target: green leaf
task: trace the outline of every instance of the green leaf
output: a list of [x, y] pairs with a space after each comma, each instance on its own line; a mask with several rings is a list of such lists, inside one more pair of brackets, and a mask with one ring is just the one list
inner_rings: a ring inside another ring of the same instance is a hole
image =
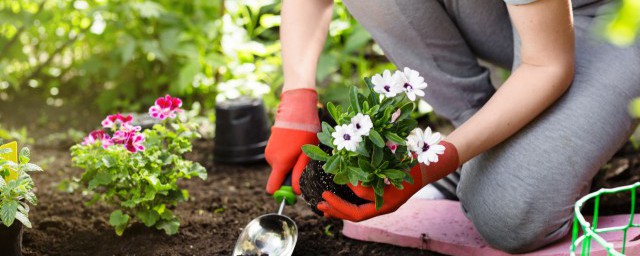
[[340, 172], [336, 174], [333, 179], [334, 183], [338, 184], [339, 185], [344, 185], [348, 183], [349, 181], [348, 177], [347, 172]]
[[88, 188], [90, 190], [92, 190], [97, 187], [101, 185], [105, 185], [109, 184], [112, 180], [113, 176], [110, 174], [108, 170], [100, 170], [90, 182], [89, 181]]
[[371, 164], [375, 167], [377, 167], [382, 161], [384, 157], [384, 149], [379, 147], [373, 147], [373, 150], [371, 160]]
[[150, 227], [154, 225], [160, 218], [160, 214], [153, 210], [144, 210], [137, 213], [137, 217], [146, 225], [144, 226]]
[[328, 160], [329, 156], [329, 155], [317, 146], [308, 144], [303, 146], [302, 147], [302, 151], [310, 158], [314, 160], [326, 162]]
[[174, 219], [174, 220], [167, 221], [163, 221], [159, 224], [157, 226], [158, 229], [164, 230], [167, 235], [173, 235], [177, 233], [179, 229], [180, 224], [179, 221]]
[[[327, 105], [327, 111], [328, 111], [330, 115], [337, 124], [340, 124], [339, 116], [340, 118], [340, 116], [338, 111], [336, 107], [332, 102], [328, 102]], [[324, 127], [324, 123], [326, 123], [327, 122], [323, 122], [323, 129]]]
[[4, 225], [8, 227], [12, 225], [16, 217], [16, 215], [18, 208], [18, 202], [13, 200], [5, 203], [4, 203], [0, 209], [0, 219]]
[[327, 132], [321, 132], [317, 134], [317, 136], [320, 142], [325, 145], [332, 148], [336, 148], [335, 147], [332, 142], [333, 137]]
[[359, 102], [357, 88], [358, 87], [352, 86], [350, 90], [349, 96], [350, 102], [350, 106], [351, 106], [353, 110], [357, 111], [357, 113], [362, 113], [362, 110]]
[[198, 177], [203, 180], [206, 180], [208, 176], [207, 170], [201, 165], [198, 163], [192, 163], [189, 168], [190, 175], [194, 175]]
[[367, 101], [365, 101], [362, 103], [363, 107], [362, 109], [364, 113], [368, 113], [369, 109], [370, 109], [369, 104], [369, 102]]
[[19, 161], [21, 164], [25, 164], [29, 162], [30, 160], [30, 151], [28, 148], [24, 147], [20, 150], [19, 155]]
[[104, 156], [103, 156], [101, 160], [105, 166], [105, 167], [110, 168], [116, 165], [116, 160], [112, 157], [108, 155]]
[[364, 156], [365, 157], [369, 157], [370, 155], [366, 148], [365, 141], [366, 140], [362, 140], [356, 148], [356, 152], [360, 155]]
[[35, 164], [31, 163], [27, 163], [23, 165], [21, 165], [21, 169], [26, 172], [40, 172], [44, 170], [39, 166]]
[[396, 134], [392, 132], [386, 132], [384, 135], [388, 140], [393, 142], [399, 145], [405, 145], [405, 141], [401, 137]]
[[339, 167], [340, 159], [341, 157], [337, 155], [333, 155], [335, 156], [331, 156], [326, 163], [322, 167], [325, 172], [333, 174], [337, 173], [338, 167]]
[[371, 173], [375, 172], [375, 167], [370, 164], [369, 162], [362, 158], [359, 158], [358, 161], [358, 165], [364, 172]]
[[32, 225], [27, 216], [21, 212], [17, 211], [19, 212], [16, 212], [15, 219], [16, 219], [22, 223], [22, 224], [28, 228], [32, 228]]
[[120, 210], [116, 210], [111, 213], [109, 220], [109, 224], [115, 227], [116, 235], [121, 236], [126, 228], [128, 224], [130, 217], [129, 215], [125, 214]]
[[347, 176], [350, 184], [354, 186], [358, 185], [358, 181], [360, 180], [360, 177], [359, 177], [357, 172], [352, 170], [356, 168], [354, 168], [354, 167], [350, 167], [348, 173], [347, 171]]
[[374, 144], [376, 146], [380, 148], [382, 148], [385, 146], [385, 142], [384, 141], [378, 132], [372, 129], [369, 133], [369, 137], [368, 137]]
[[358, 184], [358, 181], [363, 181], [367, 179], [367, 177], [369, 174], [365, 172], [360, 168], [352, 166], [350, 167], [349, 167], [348, 171], [350, 183], [355, 186], [356, 185]]
[[381, 172], [389, 179], [403, 179], [406, 174], [406, 173], [400, 170], [394, 169], [388, 169]]
[[380, 210], [383, 205], [384, 205], [384, 201], [382, 195], [375, 194], [375, 204], [376, 210]]
[[397, 121], [401, 121], [410, 116], [414, 109], [414, 103], [410, 102], [401, 107], [400, 109], [401, 113], [399, 117], [395, 120]]

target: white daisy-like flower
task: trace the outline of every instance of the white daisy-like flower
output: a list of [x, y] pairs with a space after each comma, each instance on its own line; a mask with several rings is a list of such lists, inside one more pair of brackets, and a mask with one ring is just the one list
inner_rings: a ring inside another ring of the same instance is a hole
[[384, 70], [383, 75], [377, 74], [370, 79], [374, 86], [374, 91], [389, 98], [394, 97], [403, 91], [398, 82], [399, 78], [395, 73], [393, 76], [389, 70]]
[[409, 99], [413, 101], [416, 99], [416, 95], [421, 97], [425, 95], [424, 90], [427, 86], [427, 84], [422, 76], [420, 76], [419, 72], [406, 67], [405, 66], [404, 72], [396, 71], [393, 76], [398, 80], [396, 81], [401, 89], [405, 92]]
[[370, 131], [373, 127], [373, 124], [370, 117], [368, 115], [364, 115], [360, 113], [357, 114], [357, 115], [351, 118], [351, 125], [355, 128], [357, 135], [362, 136], [368, 136]]
[[334, 139], [334, 145], [336, 145], [338, 150], [346, 149], [346, 150], [355, 152], [358, 145], [362, 140], [362, 136], [358, 135], [356, 130], [354, 126], [350, 124], [348, 125], [344, 125], [336, 126], [335, 131], [331, 134]]
[[427, 127], [424, 132], [419, 128], [414, 129], [407, 138], [407, 145], [410, 151], [418, 155], [418, 162], [428, 165], [432, 163], [438, 162], [438, 155], [444, 154], [445, 146], [437, 144], [442, 140], [441, 134], [437, 132], [432, 133], [431, 127]]

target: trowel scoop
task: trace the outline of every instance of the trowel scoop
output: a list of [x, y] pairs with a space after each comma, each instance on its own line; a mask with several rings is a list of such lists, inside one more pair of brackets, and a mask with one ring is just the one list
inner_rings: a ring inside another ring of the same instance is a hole
[[297, 225], [292, 219], [282, 214], [285, 205], [293, 205], [296, 201], [296, 197], [291, 186], [291, 174], [289, 174], [280, 189], [273, 194], [273, 198], [281, 204], [276, 215], [274, 213], [263, 215], [254, 219], [244, 228], [235, 245], [233, 256], [288, 256], [292, 255], [297, 239], [298, 235]]

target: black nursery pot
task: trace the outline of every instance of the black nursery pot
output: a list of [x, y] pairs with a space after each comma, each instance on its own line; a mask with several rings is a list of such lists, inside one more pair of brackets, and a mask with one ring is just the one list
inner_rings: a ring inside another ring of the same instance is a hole
[[1, 255], [6, 256], [21, 256], [22, 246], [23, 225], [19, 221], [15, 221], [10, 227], [6, 227], [5, 225], [0, 223], [0, 250], [2, 251]]
[[214, 155], [214, 160], [218, 162], [229, 163], [247, 163], [260, 161], [264, 160], [264, 151], [270, 134], [268, 117], [262, 100], [253, 98], [241, 98], [236, 100], [218, 103], [215, 110], [216, 114], [216, 125]]
[[311, 160], [303, 172], [299, 181], [302, 197], [307, 203], [313, 212], [321, 216], [324, 214], [317, 209], [317, 204], [323, 201], [322, 194], [325, 191], [330, 191], [343, 199], [356, 205], [360, 205], [369, 202], [359, 197], [346, 185], [339, 185], [333, 182], [334, 175], [326, 173], [322, 168], [325, 162]]

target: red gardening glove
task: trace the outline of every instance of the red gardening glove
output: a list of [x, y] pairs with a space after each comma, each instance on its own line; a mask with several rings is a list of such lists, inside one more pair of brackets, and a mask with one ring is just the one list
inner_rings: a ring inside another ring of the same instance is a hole
[[403, 184], [404, 189], [400, 190], [391, 185], [385, 187], [383, 197], [384, 203], [380, 210], [376, 210], [374, 199], [375, 195], [374, 190], [370, 187], [348, 185], [357, 196], [372, 202], [359, 205], [355, 205], [346, 201], [334, 194], [328, 191], [323, 192], [322, 196], [325, 201], [319, 203], [317, 207], [320, 211], [324, 212], [324, 217], [338, 218], [357, 222], [395, 211], [403, 204], [414, 194], [427, 184], [442, 178], [455, 171], [459, 165], [458, 153], [454, 145], [445, 141], [439, 143], [445, 147], [444, 154], [438, 156], [438, 161], [429, 165], [419, 164], [415, 166], [409, 171], [414, 180], [414, 184], [410, 184], [405, 181]]
[[295, 193], [300, 195], [299, 180], [303, 170], [309, 161], [309, 158], [302, 152], [301, 147], [306, 144], [318, 144], [317, 133], [321, 130], [317, 107], [317, 94], [315, 90], [311, 89], [294, 89], [282, 93], [281, 98], [281, 102], [278, 108], [274, 125], [271, 130], [271, 135], [265, 150], [265, 157], [272, 169], [267, 184], [266, 190], [270, 195], [280, 188], [287, 175], [292, 171], [292, 186]]

